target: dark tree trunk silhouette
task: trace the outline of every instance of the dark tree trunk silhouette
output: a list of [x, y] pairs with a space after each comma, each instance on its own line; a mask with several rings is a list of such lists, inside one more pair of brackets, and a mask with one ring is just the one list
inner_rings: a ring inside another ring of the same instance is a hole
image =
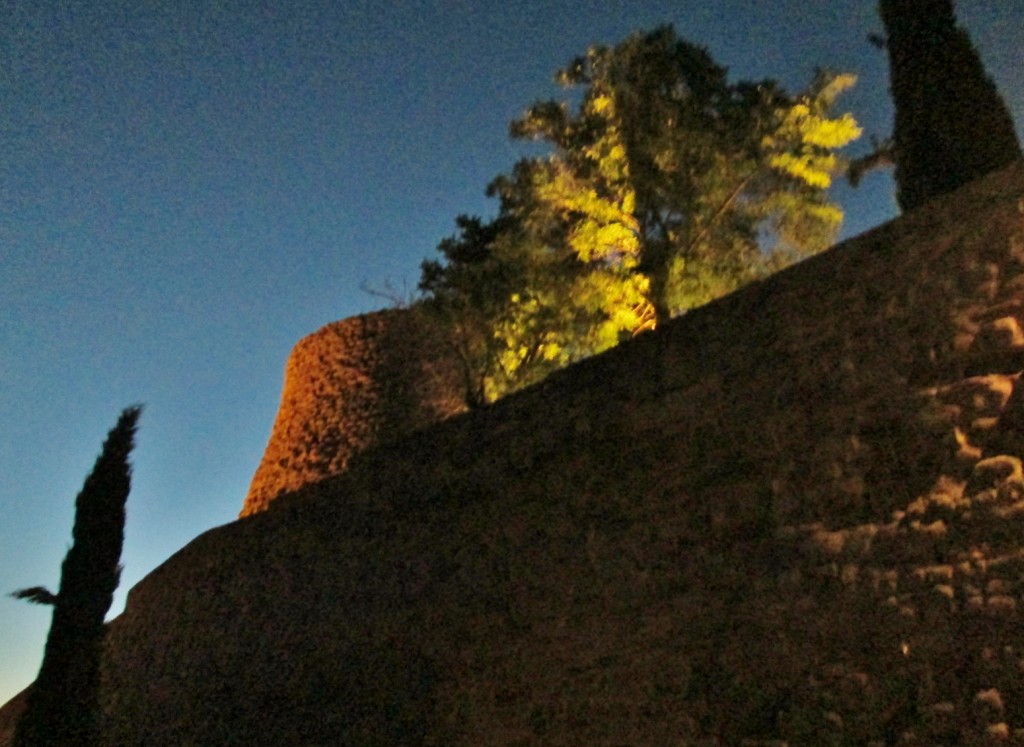
[[965, 31], [957, 26], [952, 0], [880, 0], [880, 14], [886, 27], [892, 91], [896, 111], [894, 137], [898, 200], [902, 210], [913, 210], [933, 197], [950, 192], [1021, 157], [1021, 150], [1009, 112]]
[[46, 745], [73, 747], [93, 745], [97, 741], [99, 670], [105, 627], [104, 620], [119, 581], [126, 499], [130, 490], [130, 468], [128, 457], [134, 445], [134, 436], [141, 407], [134, 407], [123, 410], [115, 427], [109, 432], [102, 451], [77, 498], [72, 545], [63, 562], [60, 588], [56, 596], [39, 587], [16, 592], [14, 596], [55, 606], [41, 668], [27, 700], [26, 709], [17, 726], [14, 747], [34, 747]]

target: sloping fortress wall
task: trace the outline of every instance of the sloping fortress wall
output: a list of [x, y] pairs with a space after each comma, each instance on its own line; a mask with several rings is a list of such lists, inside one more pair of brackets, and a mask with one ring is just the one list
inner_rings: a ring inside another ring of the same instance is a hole
[[367, 314], [329, 324], [295, 344], [287, 362], [281, 402], [265, 453], [254, 476], [240, 516], [246, 516], [266, 509], [276, 497], [345, 470], [353, 455], [377, 445], [387, 443], [466, 409], [457, 363], [446, 341], [413, 311], [396, 309]]
[[269, 509], [203, 534], [134, 587], [107, 640], [102, 695], [105, 745], [589, 745], [760, 745], [983, 745], [1024, 743], [1024, 182], [1024, 164], [1018, 164], [559, 374], [538, 386], [353, 456], [344, 472], [274, 500]]

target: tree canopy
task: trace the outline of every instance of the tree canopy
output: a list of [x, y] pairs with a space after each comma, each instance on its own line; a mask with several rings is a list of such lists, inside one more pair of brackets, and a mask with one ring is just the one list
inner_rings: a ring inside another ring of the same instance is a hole
[[439, 244], [444, 262], [425, 261], [420, 287], [452, 326], [472, 384], [471, 397], [482, 402], [536, 381], [558, 367], [608, 348], [622, 340], [722, 295], [793, 260], [829, 246], [842, 220], [842, 211], [826, 198], [833, 176], [844, 168], [836, 151], [861, 134], [851, 115], [832, 115], [836, 97], [856, 82], [853, 76], [819, 71], [806, 91], [793, 97], [772, 80], [732, 83], [704, 48], [679, 39], [670, 26], [631, 36], [615, 47], [593, 46], [557, 74], [556, 80], [571, 92], [575, 107], [566, 101], [539, 101], [511, 124], [511, 136], [546, 143], [549, 155], [524, 159], [491, 183], [488, 193], [499, 198], [498, 216], [489, 222], [463, 216], [456, 221], [460, 233]]
[[901, 208], [908, 211], [941, 194], [947, 193], [1023, 156], [1012, 119], [966, 32], [957, 26], [952, 0], [881, 0], [879, 10], [886, 28], [893, 98], [895, 105], [894, 149], [898, 200]]

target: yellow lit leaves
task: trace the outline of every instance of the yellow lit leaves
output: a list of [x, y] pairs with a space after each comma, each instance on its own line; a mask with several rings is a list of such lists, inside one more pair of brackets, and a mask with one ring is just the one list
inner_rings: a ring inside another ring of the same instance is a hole
[[841, 93], [854, 87], [857, 82], [857, 75], [850, 73], [837, 73], [826, 71], [819, 71], [814, 86], [816, 93], [815, 99], [822, 106], [829, 109]]
[[834, 118], [828, 115], [836, 96], [856, 83], [855, 75], [821, 73], [812, 88], [812, 92], [801, 101], [780, 112], [781, 122], [776, 131], [763, 138], [762, 145], [772, 154], [768, 160], [771, 167], [814, 188], [825, 189], [831, 186], [832, 177], [840, 168], [840, 159], [831, 151], [845, 146], [859, 137], [862, 131], [853, 116], [847, 112]]
[[596, 353], [617, 345], [623, 333], [632, 334], [649, 325], [650, 305], [647, 296], [649, 289], [649, 280], [642, 274], [623, 272], [610, 268], [589, 273], [579, 278], [573, 287], [572, 298], [583, 308], [593, 312], [599, 312], [602, 320], [590, 330], [588, 343]]
[[853, 116], [848, 112], [837, 118], [831, 119], [816, 117], [813, 127], [807, 127], [804, 132], [804, 142], [809, 145], [825, 148], [841, 148], [858, 138], [863, 133]]
[[818, 156], [811, 154], [794, 154], [786, 152], [772, 156], [769, 160], [771, 167], [798, 179], [815, 188], [826, 189], [831, 186], [833, 172], [837, 165], [837, 160], [834, 155]]
[[862, 131], [851, 114], [847, 113], [835, 118], [829, 118], [816, 113], [805, 103], [799, 103], [786, 110], [783, 121], [775, 140], [789, 141], [796, 140], [806, 146], [825, 148], [841, 148], [859, 137]]
[[[620, 188], [617, 194], [606, 187], [607, 194], [599, 194], [593, 183], [583, 184], [564, 164], [556, 163], [553, 174], [549, 180], [534, 184], [538, 199], [559, 211], [571, 224], [567, 242], [579, 260], [585, 263], [599, 262], [619, 264], [631, 268], [636, 266], [640, 249], [637, 223], [632, 211], [636, 200], [633, 191], [627, 187]], [[602, 187], [611, 180], [602, 180]]]
[[598, 95], [590, 99], [589, 106], [594, 113], [599, 114], [611, 113], [613, 102], [612, 97], [606, 94]]

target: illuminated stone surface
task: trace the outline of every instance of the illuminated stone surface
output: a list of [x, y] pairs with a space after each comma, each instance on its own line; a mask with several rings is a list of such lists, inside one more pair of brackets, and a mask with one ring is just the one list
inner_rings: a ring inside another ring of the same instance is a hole
[[344, 471], [353, 455], [442, 420], [466, 409], [456, 363], [446, 343], [409, 311], [393, 310], [359, 316], [330, 324], [301, 340], [290, 354], [286, 368], [282, 399], [266, 451], [251, 483], [241, 517], [264, 510], [275, 497]]

